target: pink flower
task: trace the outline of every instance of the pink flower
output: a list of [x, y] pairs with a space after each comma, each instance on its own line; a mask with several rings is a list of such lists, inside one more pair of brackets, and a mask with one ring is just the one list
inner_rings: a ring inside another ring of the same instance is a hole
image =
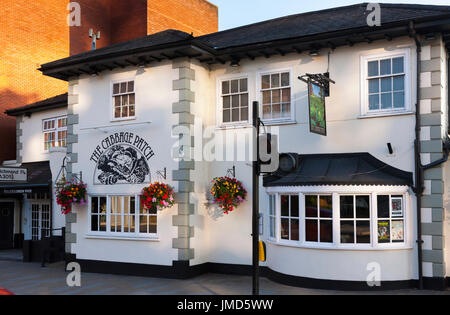
[[152, 202], [156, 202], [157, 201], [155, 197], [154, 199], [153, 197]]

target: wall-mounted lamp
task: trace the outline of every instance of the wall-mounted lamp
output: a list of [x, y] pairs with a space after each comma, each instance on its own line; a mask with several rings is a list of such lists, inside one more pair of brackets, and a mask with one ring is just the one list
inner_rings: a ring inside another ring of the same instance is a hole
[[320, 55], [319, 50], [315, 49], [316, 50], [311, 50], [309, 54], [311, 57], [316, 57]]
[[231, 67], [238, 67], [240, 66], [239, 61], [240, 60], [232, 60], [230, 64]]

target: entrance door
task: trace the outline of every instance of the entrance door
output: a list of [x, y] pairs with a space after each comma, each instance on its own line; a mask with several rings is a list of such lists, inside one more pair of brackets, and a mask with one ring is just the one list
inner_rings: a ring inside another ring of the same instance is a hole
[[0, 205], [0, 249], [12, 249], [14, 246], [14, 202], [2, 202]]
[[43, 237], [50, 237], [50, 205], [45, 203], [31, 203], [32, 217], [32, 240], [39, 240]]

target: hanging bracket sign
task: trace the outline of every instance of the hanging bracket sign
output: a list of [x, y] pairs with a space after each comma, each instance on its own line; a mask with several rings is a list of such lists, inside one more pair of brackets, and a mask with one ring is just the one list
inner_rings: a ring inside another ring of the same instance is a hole
[[309, 121], [311, 133], [315, 133], [323, 136], [327, 136], [326, 111], [325, 97], [329, 95], [329, 84], [331, 83], [335, 84], [335, 82], [329, 78], [329, 73], [323, 74], [307, 74], [299, 77], [299, 80], [303, 81], [308, 84], [309, 117]]

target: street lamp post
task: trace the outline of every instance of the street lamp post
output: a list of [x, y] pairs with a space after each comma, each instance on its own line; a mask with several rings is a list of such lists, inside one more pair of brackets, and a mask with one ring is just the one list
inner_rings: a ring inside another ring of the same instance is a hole
[[252, 146], [255, 148], [256, 146], [256, 154], [253, 154], [252, 183], [252, 203], [253, 201], [252, 210], [252, 232], [253, 262], [253, 295], [259, 295], [259, 177], [260, 173], [259, 156], [259, 129], [260, 123], [258, 110], [259, 106], [258, 102], [253, 102], [253, 126], [256, 131], [256, 136], [254, 140], [257, 144]]

